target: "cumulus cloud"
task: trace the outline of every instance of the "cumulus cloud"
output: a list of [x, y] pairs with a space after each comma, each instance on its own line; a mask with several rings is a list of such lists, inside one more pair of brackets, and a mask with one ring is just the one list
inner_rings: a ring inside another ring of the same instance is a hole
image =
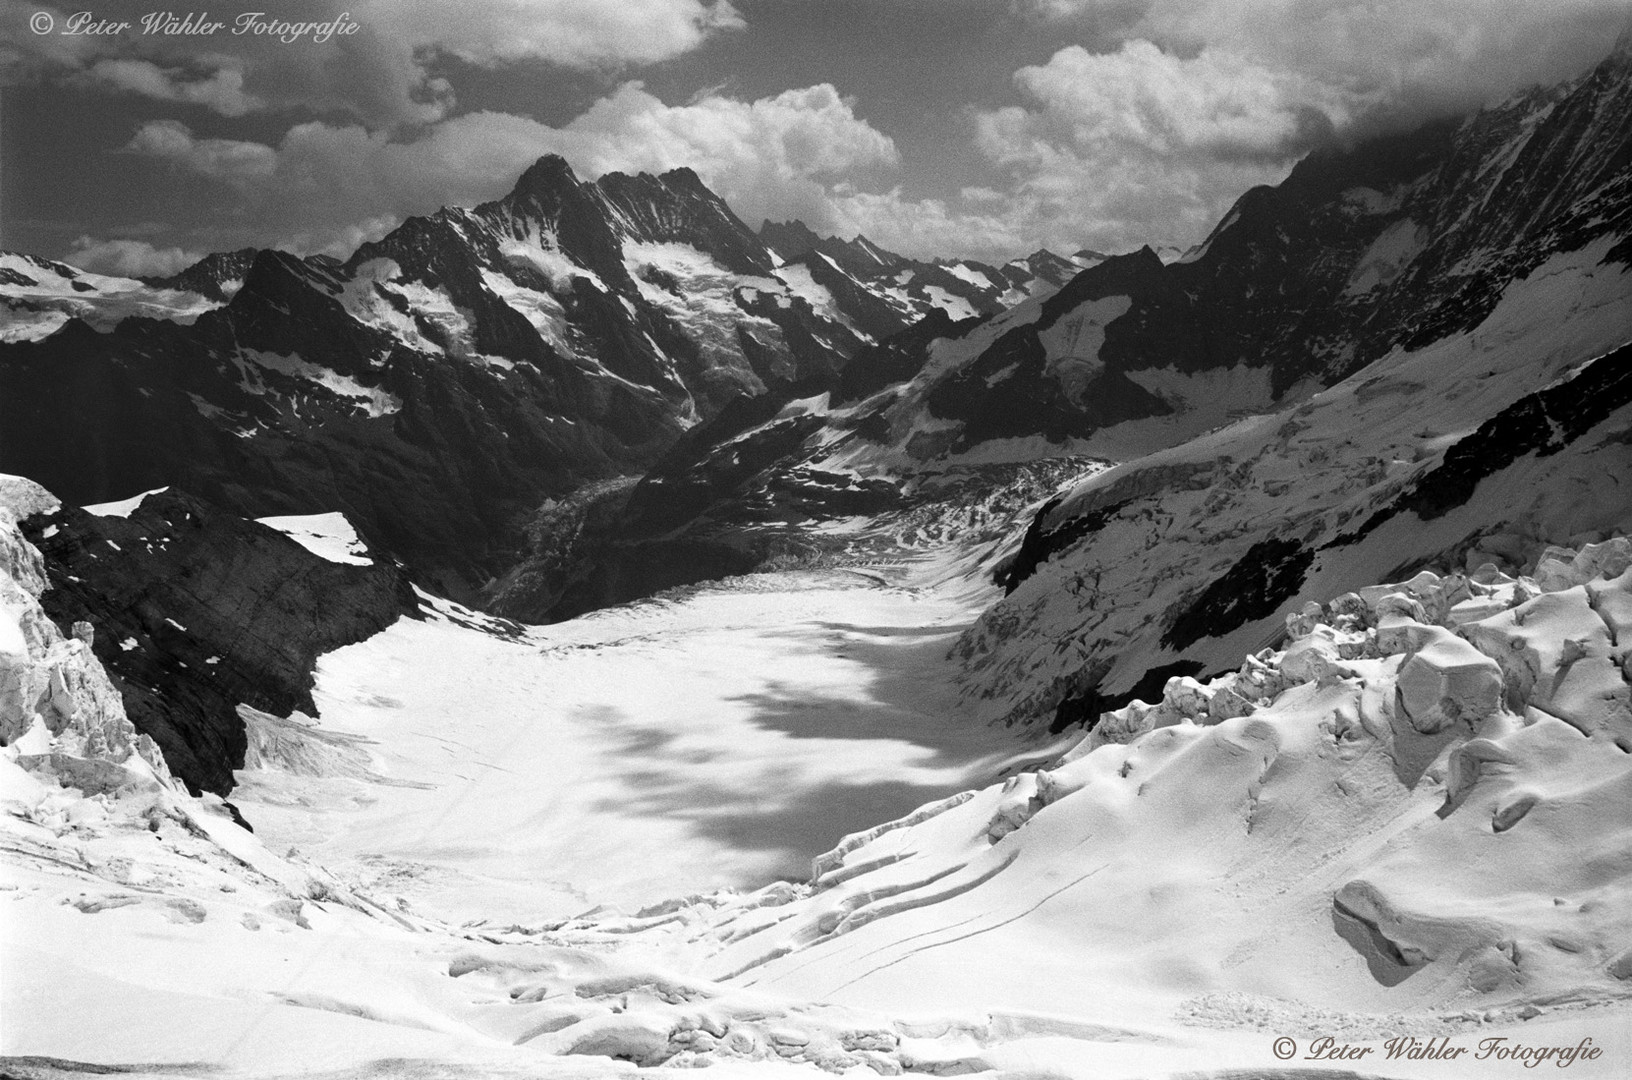
[[433, 0], [375, 0], [358, 9], [360, 18], [414, 47], [433, 46], [480, 65], [534, 58], [573, 68], [613, 68], [664, 61], [694, 49], [713, 33], [743, 28], [743, 19], [727, 0], [623, 0], [610, 4], [602, 0], [466, 0], [456, 6]]
[[135, 59], [103, 59], [94, 61], [77, 81], [82, 85], [101, 85], [161, 100], [203, 105], [224, 116], [237, 117], [262, 107], [263, 101], [244, 91], [242, 70], [224, 57], [225, 63], [198, 77], [190, 77], [185, 69], [178, 67], [164, 68], [151, 61]]
[[[978, 190], [961, 192], [961, 206], [942, 199], [905, 197], [898, 187], [881, 194], [840, 189], [831, 194], [832, 223], [828, 231], [847, 238], [859, 233], [888, 250], [919, 258], [962, 256], [1000, 263], [1041, 246], [1040, 235], [1030, 230], [1033, 223], [1010, 195]], [[1069, 253], [1069, 237], [1054, 237], [1055, 247]]]
[[1036, 17], [1095, 26], [1118, 45], [1094, 51], [1072, 46], [1014, 76], [1026, 103], [976, 114], [976, 146], [1009, 175], [1016, 200], [1008, 212], [1044, 236], [1067, 224], [1094, 247], [1121, 248], [1143, 241], [1186, 245], [1199, 239], [1247, 186], [1278, 181], [1302, 153], [1333, 138], [1347, 142], [1477, 108], [1528, 86], [1572, 77], [1602, 58], [1632, 12], [1624, 0], [1318, 0], [1150, 0], [1120, 4], [1089, 0], [1019, 0], [1020, 9]]
[[31, 20], [42, 15], [50, 17], [55, 25], [62, 24], [66, 16], [62, 10], [50, 4], [34, 4], [21, 0], [0, 0], [0, 86], [8, 86], [35, 80], [48, 70], [77, 69], [95, 55], [96, 45], [90, 38], [70, 35], [33, 33]]
[[895, 142], [855, 115], [852, 104], [828, 83], [789, 91], [748, 103], [714, 93], [681, 106], [667, 106], [636, 83], [627, 84], [549, 137], [547, 145], [592, 177], [612, 171], [653, 173], [688, 165], [752, 225], [767, 218], [803, 217], [817, 228], [834, 224], [827, 190], [829, 184], [900, 163]]
[[691, 166], [748, 221], [798, 217], [822, 232], [866, 234], [906, 254], [970, 254], [993, 260], [1037, 246], [1123, 250], [1145, 243], [1187, 245], [1203, 237], [1246, 187], [1279, 181], [1297, 158], [1326, 139], [1349, 139], [1479, 104], [1525, 83], [1561, 79], [1596, 60], [1627, 19], [1627, 0], [1010, 0], [1011, 11], [1064, 26], [1080, 41], [1013, 73], [1013, 102], [969, 110], [969, 150], [984, 163], [973, 187], [938, 198], [914, 197], [895, 184], [925, 177], [833, 85], [819, 84], [747, 101], [719, 88], [670, 106], [635, 81], [625, 81], [569, 123], [552, 126], [506, 112], [459, 112], [454, 87], [435, 74], [440, 56], [488, 67], [530, 62], [607, 73], [671, 59], [744, 25], [728, 0], [471, 0], [457, 7], [431, 0], [289, 0], [279, 18], [324, 20], [347, 8], [362, 29], [356, 34], [294, 48], [247, 38], [228, 55], [179, 52], [161, 39], [108, 44], [28, 33], [21, 0], [0, 0], [0, 69], [16, 60], [93, 85], [233, 116], [298, 106], [323, 119], [296, 124], [270, 143], [203, 137], [176, 119], [146, 124], [127, 148], [229, 185], [243, 197], [234, 242], [281, 243], [304, 250], [345, 251], [406, 215], [496, 197], [540, 154], [561, 152], [583, 176]]
[[1186, 59], [1164, 51], [1148, 41], [1135, 40], [1112, 53], [1094, 54], [1076, 45], [1059, 51], [1045, 64], [1021, 69], [1014, 77], [1027, 103], [976, 113], [976, 146], [990, 161], [1008, 173], [1013, 202], [1008, 211], [1014, 230], [1066, 247], [1079, 243], [1103, 250], [1127, 249], [1143, 243], [1188, 245], [1201, 237], [1247, 186], [1278, 181], [1298, 154], [1347, 118], [1343, 102], [1306, 80], [1209, 47]]
[[585, 179], [613, 171], [660, 171], [688, 165], [748, 220], [803, 216], [819, 227], [833, 227], [843, 221], [829, 190], [843, 177], [898, 164], [895, 143], [859, 117], [833, 86], [822, 84], [748, 102], [713, 93], [681, 105], [668, 106], [637, 83], [625, 84], [565, 126], [552, 127], [526, 117], [494, 112], [467, 113], [430, 125], [415, 139], [404, 142], [363, 126], [309, 122], [291, 127], [276, 146], [247, 141], [201, 138], [177, 120], [143, 124], [126, 150], [166, 161], [232, 186], [244, 196], [244, 212], [262, 237], [302, 250], [344, 250], [404, 215], [429, 212], [445, 204], [467, 205], [504, 194], [532, 161], [549, 152], [564, 155]]
[[[1045, 65], [1022, 68], [1013, 78], [1037, 108], [1001, 110], [982, 119], [982, 136], [999, 129], [1026, 128], [1034, 137], [1092, 147], [1135, 146], [1159, 154], [1203, 153], [1277, 159], [1304, 143], [1312, 112], [1320, 101], [1327, 115], [1342, 111], [1342, 103], [1319, 86], [1294, 74], [1276, 71], [1209, 46], [1188, 60], [1163, 51], [1149, 41], [1135, 40], [1111, 54], [1093, 54], [1078, 45], [1059, 50]], [[1001, 155], [1006, 137], [992, 147]]]
[[73, 242], [64, 260], [70, 264], [94, 272], [123, 277], [166, 276], [176, 273], [202, 258], [202, 253], [183, 250], [178, 247], [159, 248], [148, 242], [134, 239], [98, 239], [82, 235]]
[[[1226, 52], [1282, 74], [1324, 86], [1326, 95], [1343, 97], [1356, 131], [1403, 125], [1471, 109], [1531, 85], [1553, 83], [1572, 76], [1599, 60], [1632, 16], [1632, 6], [1622, 0], [1321, 0], [1148, 0], [1122, 6], [1115, 32], [1124, 40], [1147, 39], [1178, 55], [1192, 55], [1205, 48]], [[1104, 19], [1104, 0], [1029, 0], [1034, 11], [1059, 20]]]
[[164, 120], [146, 123], [140, 127], [126, 148], [130, 152], [171, 162], [201, 175], [227, 182], [241, 189], [251, 188], [258, 182], [271, 177], [277, 166], [276, 154], [270, 147], [250, 141], [210, 138], [196, 139], [190, 129], [179, 121]]
[[[572, 69], [611, 72], [672, 59], [698, 47], [713, 35], [742, 28], [743, 20], [727, 0], [466, 0], [454, 6], [442, 0], [287, 0], [266, 17], [293, 23], [349, 22], [356, 31], [319, 40], [310, 34], [292, 46], [270, 35], [218, 33], [194, 38], [141, 32], [140, 20], [153, 9], [145, 0], [107, 0], [94, 11], [99, 18], [131, 22], [133, 29], [115, 37], [32, 33], [28, 21], [37, 11], [51, 14], [60, 28], [73, 11], [16, 0], [0, 0], [0, 77], [9, 83], [56, 79], [169, 101], [200, 105], [232, 117], [257, 109], [297, 107], [345, 113], [367, 126], [393, 128], [431, 123], [450, 115], [456, 103], [451, 85], [430, 71], [441, 55], [488, 67], [530, 60]], [[215, 13], [212, 18], [231, 24], [238, 12]]]

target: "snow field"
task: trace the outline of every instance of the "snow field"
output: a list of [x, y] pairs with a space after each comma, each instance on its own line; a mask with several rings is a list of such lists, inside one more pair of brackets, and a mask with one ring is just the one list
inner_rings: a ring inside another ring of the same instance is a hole
[[[945, 1074], [1130, 1078], [1274, 1067], [1273, 1038], [1334, 1036], [1376, 1053], [1395, 1034], [1569, 1045], [1591, 1037], [1606, 1053], [1571, 1075], [1617, 1077], [1627, 1057], [1629, 774], [1625, 631], [1632, 628], [1632, 543], [1544, 552], [1532, 577], [1430, 574], [1309, 606], [1290, 621], [1291, 643], [1212, 683], [1173, 679], [1159, 703], [1121, 709], [1062, 757], [1058, 746], [1017, 761], [1011, 735], [946, 722], [958, 709], [944, 673], [946, 643], [989, 595], [953, 577], [937, 592], [823, 574], [763, 575], [520, 634], [451, 605], [323, 658], [317, 721], [249, 715], [254, 753], [234, 801], [259, 830], [243, 833], [220, 804], [134, 783], [93, 793], [0, 753], [3, 1051], [173, 1073], [178, 1062], [210, 1062], [231, 1078], [433, 1067], [453, 1075], [610, 1077], [642, 1067], [712, 1063], [717, 1076]], [[1489, 1063], [1372, 1059], [1373, 1075], [1484, 1077]], [[806, 857], [850, 818], [857, 831], [805, 868]], [[716, 891], [786, 870], [801, 880]]]
[[843, 834], [991, 776], [1013, 749], [1011, 736], [958, 723], [958, 705], [941, 671], [947, 645], [972, 615], [972, 597], [941, 598], [877, 584], [857, 574], [789, 575], [751, 590], [706, 590], [676, 605], [642, 604], [528, 632], [520, 641], [474, 632], [456, 622], [403, 620], [382, 635], [323, 657], [318, 671], [316, 737], [344, 742], [356, 767], [280, 768], [277, 761], [241, 772], [234, 800], [274, 847], [296, 846], [309, 858], [399, 892], [417, 906], [456, 919], [557, 919], [605, 902], [637, 906], [677, 895], [806, 874], [809, 859]]

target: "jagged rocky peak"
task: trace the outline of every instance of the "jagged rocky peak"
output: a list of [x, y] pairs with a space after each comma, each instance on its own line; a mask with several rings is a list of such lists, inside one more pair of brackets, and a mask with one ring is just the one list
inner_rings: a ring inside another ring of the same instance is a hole
[[1048, 280], [1054, 284], [1062, 284], [1082, 270], [1082, 266], [1070, 259], [1060, 256], [1045, 248], [1040, 248], [1025, 257], [1014, 260], [1009, 265], [1022, 265], [1036, 276]]
[[628, 239], [637, 242], [687, 244], [707, 254], [732, 272], [750, 275], [767, 275], [776, 262], [765, 246], [718, 195], [708, 188], [691, 168], [678, 168], [657, 176], [646, 173], [631, 175], [616, 172], [605, 174], [594, 184], [615, 214], [613, 220]]
[[882, 266], [890, 266], [906, 261], [904, 257], [880, 247], [863, 234], [858, 233], [850, 242], [851, 247], [863, 255], [870, 257]]
[[154, 287], [186, 290], [223, 302], [229, 301], [242, 285], [259, 252], [258, 248], [246, 247], [234, 251], [211, 253], [175, 274], [163, 277], [145, 277], [140, 280]]
[[932, 263], [921, 263], [879, 246], [863, 234], [858, 233], [849, 240], [818, 234], [798, 218], [784, 223], [764, 220], [757, 236], [785, 262], [809, 262], [808, 256], [813, 252], [824, 255], [847, 272], [862, 278], [872, 278], [910, 266], [926, 266], [954, 260], [936, 260]]
[[[833, 237], [821, 239], [811, 251], [831, 260], [848, 273], [862, 279], [886, 277], [903, 268], [928, 265], [879, 247], [860, 233], [848, 241]], [[804, 259], [808, 262], [812, 254], [807, 253]]]
[[244, 286], [249, 286], [248, 293], [284, 293], [284, 299], [292, 300], [304, 290], [315, 288], [321, 295], [338, 291], [343, 266], [335, 261], [318, 256], [302, 257], [276, 249], [253, 250], [244, 270], [242, 284], [237, 292], [245, 292]]
[[[691, 168], [681, 167], [659, 174], [610, 172], [591, 183], [580, 180], [566, 159], [552, 153], [541, 158], [524, 172], [510, 194], [496, 204], [485, 204], [473, 213], [492, 220], [501, 210], [556, 236], [562, 250], [571, 254], [573, 247], [599, 247], [605, 244], [586, 244], [588, 237], [605, 232], [626, 243], [686, 243], [711, 256], [733, 273], [767, 274], [774, 260], [759, 240], [718, 195], [708, 188]], [[605, 261], [596, 258], [590, 265], [599, 270]]]
[[576, 190], [581, 183], [568, 161], [560, 155], [551, 153], [540, 157], [521, 174], [507, 198], [513, 201], [519, 201], [528, 197], [552, 197], [565, 190]]
[[785, 262], [796, 260], [823, 242], [824, 238], [809, 228], [802, 220], [796, 219], [780, 223], [767, 219], [762, 222], [758, 234], [761, 240]]

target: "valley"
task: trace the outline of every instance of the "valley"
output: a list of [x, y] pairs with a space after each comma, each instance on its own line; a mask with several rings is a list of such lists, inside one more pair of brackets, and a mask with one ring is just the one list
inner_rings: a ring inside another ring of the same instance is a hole
[[628, 911], [679, 896], [806, 877], [811, 859], [845, 835], [999, 776], [1020, 758], [1048, 755], [963, 719], [947, 647], [971, 623], [986, 590], [927, 586], [924, 566], [858, 570], [763, 573], [504, 637], [439, 617], [403, 621], [367, 641], [329, 654], [319, 663], [315, 698], [322, 720], [251, 718], [249, 759], [236, 776], [233, 801], [272, 848], [289, 848], [367, 888], [383, 887], [446, 920], [494, 922], [563, 919], [606, 903]]
[[1195, 247], [1029, 254], [1003, 263], [907, 256], [788, 219], [751, 228], [691, 167], [581, 177], [560, 153], [537, 157], [499, 198], [407, 217], [339, 256], [254, 248], [216, 253], [166, 275], [123, 279], [16, 252], [0, 262], [0, 1077], [564, 1078], [963, 1075], [1002, 1080], [1486, 1080], [1544, 1066], [1609, 1080], [1632, 1065], [1632, 32], [1587, 71], [1453, 117], [1315, 144], [1277, 185], [1249, 188]]

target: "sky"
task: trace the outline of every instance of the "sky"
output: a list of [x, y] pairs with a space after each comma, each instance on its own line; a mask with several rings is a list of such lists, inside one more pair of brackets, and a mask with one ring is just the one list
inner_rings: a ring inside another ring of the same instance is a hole
[[[253, 246], [344, 256], [414, 214], [500, 197], [539, 155], [562, 153], [582, 178], [690, 166], [750, 224], [798, 218], [825, 235], [863, 235], [901, 254], [1001, 261], [1044, 247], [1063, 254], [1198, 243], [1248, 187], [1279, 182], [1303, 154], [1467, 111], [1533, 85], [1575, 77], [1605, 55], [1632, 18], [1632, 0], [392, 0], [236, 0], [163, 9], [156, 0], [53, 4], [0, 0], [0, 245], [111, 274], [169, 274], [211, 251]], [[164, 33], [165, 16], [193, 19], [194, 33]]]

